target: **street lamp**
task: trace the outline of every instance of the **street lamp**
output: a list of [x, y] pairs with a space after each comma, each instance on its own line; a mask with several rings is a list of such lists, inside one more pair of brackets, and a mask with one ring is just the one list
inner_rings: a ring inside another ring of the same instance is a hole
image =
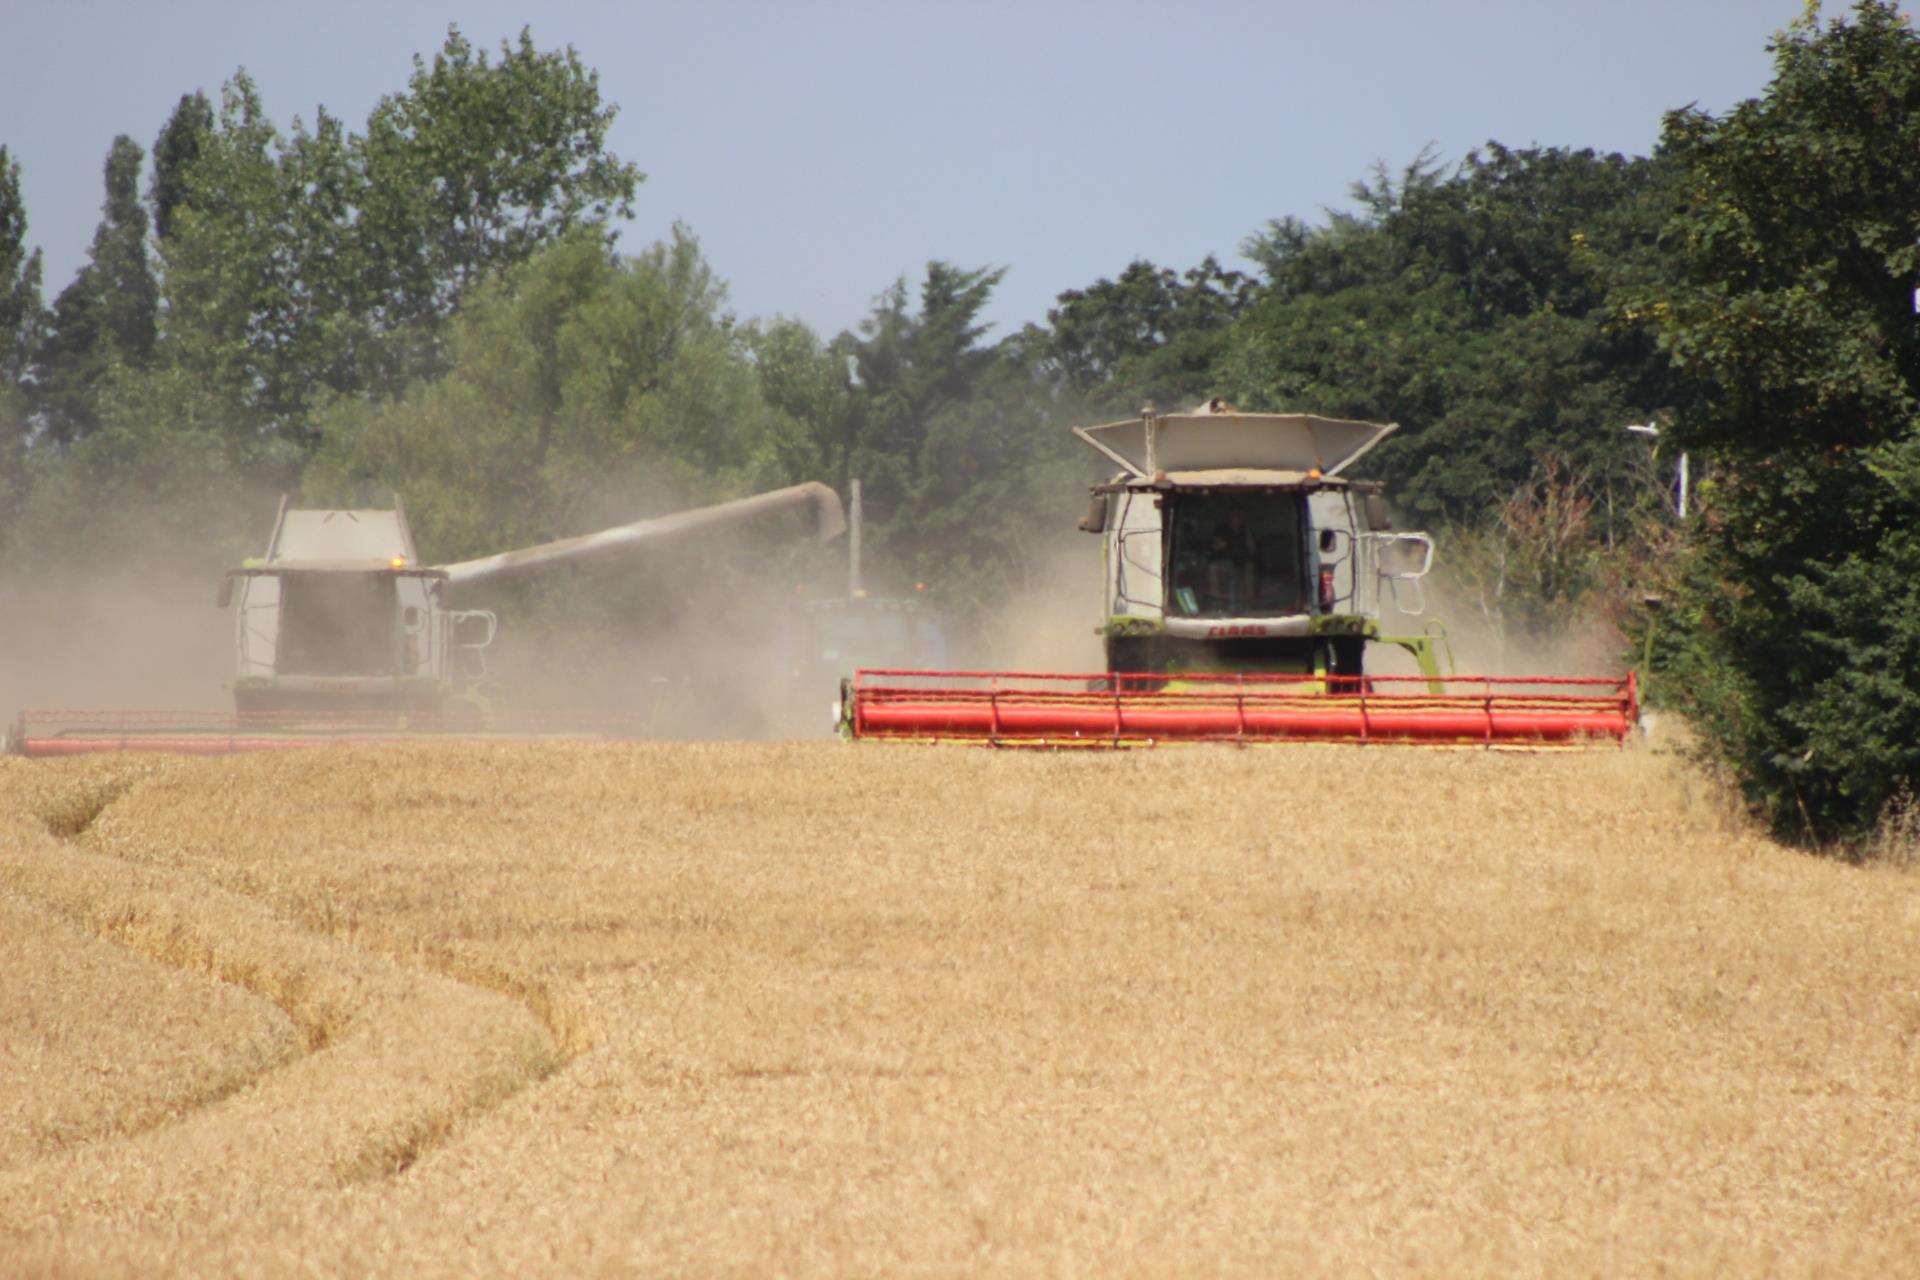
[[[1689, 484], [1689, 458], [1687, 452], [1683, 450], [1680, 455], [1678, 473], [1678, 493], [1677, 514], [1679, 519], [1683, 520], [1687, 517]], [[1655, 423], [1650, 422], [1641, 424], [1629, 424], [1624, 428], [1629, 432], [1655, 438], [1660, 435], [1660, 427]]]

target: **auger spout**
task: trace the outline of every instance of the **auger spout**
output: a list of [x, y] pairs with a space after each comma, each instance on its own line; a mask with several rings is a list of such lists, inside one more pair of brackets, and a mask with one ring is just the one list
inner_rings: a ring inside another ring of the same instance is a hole
[[841, 535], [846, 527], [839, 496], [826, 484], [810, 482], [775, 491], [698, 509], [646, 519], [592, 533], [471, 560], [440, 566], [449, 589], [501, 582], [563, 564], [588, 563], [647, 547], [664, 545], [690, 534], [750, 521], [772, 514], [810, 506], [815, 510], [817, 538], [825, 542]]

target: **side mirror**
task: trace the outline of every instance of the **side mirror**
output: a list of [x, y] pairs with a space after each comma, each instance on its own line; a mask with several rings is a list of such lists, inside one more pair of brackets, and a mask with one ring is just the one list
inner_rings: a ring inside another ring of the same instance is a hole
[[488, 647], [493, 641], [497, 623], [494, 615], [489, 611], [474, 610], [456, 614], [454, 620], [454, 642], [458, 647], [476, 649]]
[[1365, 512], [1369, 528], [1374, 531], [1384, 531], [1391, 530], [1392, 524], [1384, 498], [1379, 493], [1367, 493], [1365, 497]]
[[234, 577], [230, 574], [222, 577], [217, 593], [216, 608], [225, 609], [231, 604], [234, 588]]
[[1101, 533], [1105, 530], [1107, 514], [1107, 500], [1105, 495], [1096, 493], [1092, 496], [1087, 514], [1077, 523], [1080, 531], [1090, 533]]

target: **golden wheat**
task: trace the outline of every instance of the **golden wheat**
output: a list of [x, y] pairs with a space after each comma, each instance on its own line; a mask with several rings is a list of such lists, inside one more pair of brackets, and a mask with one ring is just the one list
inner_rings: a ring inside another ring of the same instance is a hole
[[50, 916], [11, 894], [0, 893], [0, 971], [6, 978], [0, 999], [0, 1170], [90, 1140], [151, 1129], [228, 1094], [296, 1053], [299, 1042], [291, 1025], [270, 1006], [229, 985], [210, 984], [128, 952]]
[[[231, 760], [0, 766], [0, 888], [58, 928], [122, 942], [139, 958], [244, 988], [304, 1034], [296, 1054], [242, 1088], [131, 1137], [99, 1120], [77, 1141], [0, 1174], [0, 1268], [210, 1274], [728, 1273], [1318, 1273], [1920, 1272], [1920, 877], [1813, 860], [1753, 838], [1677, 759], [1643, 750], [1541, 758], [1348, 749], [1200, 750], [1094, 757], [874, 747], [710, 745], [398, 748]], [[232, 1038], [202, 994], [170, 988], [141, 998]], [[121, 977], [40, 966], [34, 980], [70, 1002]], [[102, 1117], [145, 1106], [92, 1087]], [[95, 1062], [129, 1052], [125, 1036], [102, 1029]], [[0, 1112], [39, 1084], [3, 1078]], [[85, 1021], [64, 1042], [84, 1058]]]

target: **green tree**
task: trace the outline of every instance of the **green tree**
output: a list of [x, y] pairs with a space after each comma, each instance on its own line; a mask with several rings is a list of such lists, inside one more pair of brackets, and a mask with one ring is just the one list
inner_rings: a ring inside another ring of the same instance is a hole
[[4, 540], [20, 503], [25, 497], [27, 444], [30, 427], [30, 401], [25, 381], [32, 357], [40, 344], [44, 310], [40, 292], [41, 254], [27, 244], [27, 217], [19, 186], [19, 166], [4, 145], [0, 145], [0, 543]]
[[866, 424], [859, 389], [852, 381], [848, 334], [833, 342], [823, 341], [807, 324], [791, 318], [780, 318], [742, 330], [753, 360], [762, 399], [770, 410], [769, 431], [763, 446], [773, 473], [786, 480], [821, 479], [845, 496], [850, 480], [858, 474], [858, 451]]
[[4, 145], [0, 145], [0, 382], [15, 387], [26, 373], [27, 365], [38, 342], [42, 316], [40, 251], [27, 245], [28, 220], [19, 185], [19, 165]]
[[1033, 331], [993, 345], [981, 316], [1003, 272], [930, 261], [915, 300], [903, 279], [883, 291], [858, 329], [824, 342], [798, 321], [783, 320], [748, 331], [762, 396], [770, 412], [761, 447], [782, 480], [823, 479], [845, 493], [852, 478], [861, 479], [866, 500], [869, 578], [883, 591], [917, 581], [931, 583], [960, 631], [984, 621], [1014, 590], [1035, 584], [1069, 520], [1087, 466], [1065, 432], [1068, 424], [1086, 421], [1084, 402], [1063, 396], [1058, 373], [1036, 349]]
[[365, 177], [363, 241], [381, 273], [383, 304], [395, 319], [444, 316], [466, 290], [495, 270], [519, 261], [581, 225], [605, 228], [612, 217], [629, 215], [642, 173], [607, 150], [606, 136], [618, 109], [600, 98], [597, 73], [584, 66], [573, 48], [542, 53], [524, 28], [515, 44], [503, 41], [496, 62], [453, 27], [430, 65], [416, 56], [407, 92], [388, 96], [374, 109], [358, 149]]
[[[238, 340], [221, 353], [203, 315], [184, 308], [180, 279], [169, 277], [166, 332], [158, 336], [152, 269], [146, 255], [147, 214], [137, 195], [141, 152], [129, 139], [117, 139], [107, 165], [108, 207], [87, 263], [62, 298], [49, 339], [39, 349], [36, 397], [43, 407], [25, 469], [31, 484], [10, 541], [10, 553], [35, 566], [165, 566], [172, 555], [217, 559], [254, 549], [271, 491], [259, 483], [284, 484], [293, 472], [290, 461], [243, 411], [249, 400], [234, 352], [246, 350]], [[175, 214], [190, 221], [191, 209], [181, 204]]]
[[798, 321], [783, 320], [747, 331], [764, 397], [780, 421], [768, 445], [789, 478], [821, 478], [844, 493], [853, 477], [863, 480], [878, 528], [910, 496], [917, 482], [930, 425], [942, 409], [967, 402], [1001, 355], [980, 342], [987, 329], [978, 318], [1004, 271], [991, 269], [965, 271], [938, 260], [929, 263], [914, 308], [905, 279], [897, 280], [874, 299], [872, 312], [857, 328], [825, 343]]
[[989, 650], [1011, 639], [993, 632], [1012, 596], [1051, 589], [1050, 577], [1063, 544], [1091, 551], [1088, 541], [1072, 528], [1093, 472], [1086, 450], [1071, 438], [1067, 428], [1090, 420], [1084, 402], [1059, 399], [1050, 377], [1006, 351], [1004, 343], [998, 358], [977, 378], [968, 397], [940, 406], [929, 419], [904, 505], [879, 544], [907, 580], [932, 582], [960, 631], [975, 630], [980, 647]]
[[909, 439], [940, 406], [965, 400], [996, 357], [991, 349], [979, 345], [989, 326], [980, 323], [980, 315], [1005, 269], [963, 270], [943, 261], [930, 262], [920, 287], [918, 312], [909, 307], [905, 280], [897, 281], [877, 299], [873, 312], [860, 326], [860, 337], [850, 348], [856, 378], [877, 403], [884, 430], [897, 439]]
[[95, 398], [102, 378], [114, 363], [144, 364], [152, 354], [156, 331], [157, 287], [147, 248], [149, 217], [137, 189], [144, 152], [130, 137], [116, 137], [104, 165], [105, 193], [102, 219], [94, 235], [87, 262], [54, 302], [49, 330], [39, 356], [35, 391], [48, 440], [58, 444], [69, 444], [99, 425]]
[[573, 231], [588, 227], [611, 243], [610, 218], [628, 212], [641, 175], [604, 147], [615, 109], [599, 99], [597, 76], [572, 51], [540, 52], [527, 31], [493, 63], [453, 29], [430, 67], [417, 57], [408, 90], [382, 99], [359, 136], [321, 107], [310, 129], [297, 118], [284, 135], [264, 113], [257, 88], [243, 70], [224, 86], [216, 115], [196, 96], [183, 99], [162, 135], [164, 162], [156, 166], [154, 203], [167, 214], [163, 240], [173, 354], [229, 393], [254, 435], [301, 454], [317, 442], [308, 421], [316, 406], [333, 395], [397, 395], [412, 381], [444, 370], [441, 330], [465, 291]]
[[213, 571], [258, 551], [280, 475], [262, 481], [255, 454], [237, 446], [228, 401], [193, 375], [177, 367], [157, 364], [143, 368], [115, 364], [94, 389], [95, 424], [86, 436], [61, 449], [35, 448], [27, 459], [30, 484], [7, 543], [8, 557], [37, 577], [70, 569], [84, 575], [110, 565], [115, 573], [151, 570], [173, 580], [185, 562]]
[[762, 413], [744, 340], [724, 310], [724, 292], [690, 234], [678, 229], [672, 239], [631, 258], [618, 257], [591, 230], [577, 233], [473, 291], [448, 333], [448, 373], [417, 384], [397, 400], [341, 399], [318, 417], [322, 446], [307, 474], [305, 489], [316, 502], [380, 501], [393, 492], [404, 498], [424, 554], [436, 559], [482, 554], [575, 533], [741, 489], [759, 441]]
[[1687, 635], [1684, 677], [1669, 683], [1686, 695], [1713, 748], [1738, 769], [1751, 800], [1780, 828], [1824, 840], [1862, 832], [1895, 796], [1920, 784], [1920, 393], [1920, 335], [1915, 322], [1915, 287], [1920, 284], [1920, 180], [1907, 160], [1920, 146], [1920, 41], [1893, 4], [1862, 0], [1847, 18], [1820, 25], [1814, 8], [1773, 40], [1774, 75], [1764, 94], [1717, 117], [1693, 108], [1668, 115], [1663, 142], [1680, 173], [1664, 278], [1623, 290], [1623, 307], [1650, 327], [1696, 389], [1667, 432], [1709, 466], [1705, 517], [1696, 527], [1679, 614]]
[[967, 403], [998, 357], [993, 349], [980, 344], [987, 330], [979, 317], [1005, 269], [963, 270], [941, 261], [929, 262], [919, 290], [919, 309], [912, 309], [905, 280], [898, 280], [877, 298], [871, 315], [860, 323], [858, 336], [847, 335], [837, 344], [859, 393], [853, 406], [857, 443], [848, 460], [872, 492], [874, 510], [882, 528], [891, 514], [913, 494], [925, 465], [924, 448], [934, 417], [949, 406]]
[[[315, 184], [302, 147], [293, 149], [267, 115], [252, 77], [241, 70], [223, 86], [213, 127], [193, 142], [170, 213], [171, 232], [161, 243], [167, 323], [162, 354], [226, 398], [237, 430], [267, 446], [284, 443], [297, 451], [307, 443], [305, 416], [329, 361], [315, 350], [337, 347], [339, 330], [358, 318], [330, 302], [341, 292], [334, 282], [351, 277], [353, 263], [325, 255], [326, 239], [314, 244], [303, 236], [328, 209]], [[321, 112], [321, 137], [334, 138], [339, 126]]]
[[1470, 523], [1486, 518], [1513, 492], [1528, 485], [1537, 458], [1550, 454], [1609, 489], [1632, 493], [1630, 445], [1618, 428], [1674, 401], [1673, 379], [1647, 335], [1620, 326], [1607, 301], [1608, 271], [1652, 255], [1663, 209], [1664, 180], [1659, 162], [1555, 148], [1516, 150], [1488, 142], [1449, 172], [1425, 152], [1395, 176], [1382, 169], [1353, 188], [1357, 209], [1313, 229], [1291, 219], [1272, 223], [1242, 247], [1266, 277], [1259, 296], [1234, 327], [1216, 368], [1217, 388], [1248, 408], [1303, 409], [1400, 422], [1403, 430], [1368, 461], [1370, 470], [1390, 482], [1399, 500], [1423, 517]]
[[149, 190], [155, 236], [163, 241], [172, 237], [174, 212], [186, 201], [188, 194], [188, 173], [200, 154], [215, 126], [215, 115], [211, 104], [203, 92], [196, 91], [182, 96], [155, 141], [152, 151], [154, 170]]
[[1229, 328], [1254, 296], [1255, 280], [1240, 272], [1227, 270], [1211, 255], [1184, 274], [1138, 259], [1115, 279], [1102, 279], [1083, 290], [1064, 291], [1048, 314], [1047, 328], [1037, 333], [1036, 354], [1073, 392], [1131, 412], [1147, 400], [1169, 409], [1206, 398], [1214, 389], [1215, 366], [1224, 347]]

